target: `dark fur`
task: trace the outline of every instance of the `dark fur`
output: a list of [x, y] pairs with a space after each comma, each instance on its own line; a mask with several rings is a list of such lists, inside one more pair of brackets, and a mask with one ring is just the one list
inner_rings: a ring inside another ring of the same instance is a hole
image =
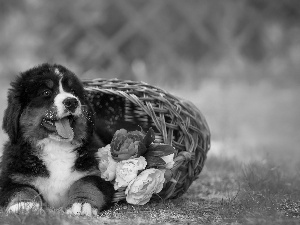
[[[9, 137], [9, 141], [5, 144], [2, 161], [2, 169], [0, 179], [0, 206], [5, 207], [18, 200], [25, 201], [29, 199], [38, 202], [42, 202], [43, 198], [35, 187], [30, 183], [39, 177], [49, 178], [49, 172], [46, 165], [39, 156], [39, 150], [36, 146], [36, 142], [46, 137], [47, 133], [40, 128], [30, 129], [31, 123], [35, 124], [35, 118], [31, 118], [39, 115], [39, 109], [50, 108], [54, 98], [45, 98], [38, 95], [46, 80], [52, 80], [55, 88], [58, 81], [53, 73], [54, 68], [58, 68], [64, 77], [63, 82], [69, 82], [67, 86], [71, 89], [65, 91], [74, 93], [84, 106], [85, 119], [78, 120], [78, 124], [74, 125], [75, 141], [82, 143], [81, 146], [74, 150], [77, 152], [77, 158], [74, 163], [73, 171], [90, 172], [97, 171], [98, 165], [95, 154], [100, 144], [94, 137], [93, 132], [94, 121], [92, 110], [89, 104], [85, 99], [83, 86], [72, 72], [59, 65], [54, 65], [44, 64], [20, 74], [15, 81], [11, 83], [11, 88], [8, 93], [8, 105], [3, 120], [3, 128]], [[114, 191], [113, 187], [110, 183], [103, 180], [97, 175], [83, 177], [72, 185], [68, 193], [68, 200], [64, 207], [68, 207], [75, 202], [86, 202], [101, 210], [109, 205], [112, 199]], [[94, 199], [85, 191], [88, 185], [95, 195]], [[20, 119], [21, 115], [25, 118], [22, 122], [25, 128], [20, 127]], [[27, 127], [27, 118], [33, 119]], [[57, 90], [53, 89], [53, 93]]]

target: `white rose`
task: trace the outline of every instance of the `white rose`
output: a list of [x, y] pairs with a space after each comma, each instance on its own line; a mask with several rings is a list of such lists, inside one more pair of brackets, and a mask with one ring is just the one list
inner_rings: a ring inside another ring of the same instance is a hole
[[110, 149], [110, 145], [107, 145], [106, 147], [100, 148], [96, 154], [99, 159], [99, 169], [101, 173], [101, 178], [102, 178], [107, 181], [111, 181], [115, 179], [116, 173], [116, 168], [117, 162], [112, 158]]
[[172, 153], [172, 154], [161, 157], [166, 163], [165, 168], [170, 169], [172, 169], [174, 164], [175, 163], [173, 159], [174, 159], [174, 153]]
[[121, 187], [126, 187], [137, 175], [139, 170], [144, 170], [147, 164], [146, 159], [142, 156], [138, 157], [140, 158], [136, 158], [125, 160], [120, 161], [117, 163], [116, 170], [116, 177], [114, 186], [115, 190], [119, 189]]
[[165, 180], [164, 175], [164, 171], [157, 169], [151, 168], [141, 172], [132, 182], [130, 182], [126, 190], [125, 191], [126, 197], [126, 201], [131, 204], [142, 205], [146, 204], [151, 198], [153, 194], [154, 193], [158, 193], [162, 190]]

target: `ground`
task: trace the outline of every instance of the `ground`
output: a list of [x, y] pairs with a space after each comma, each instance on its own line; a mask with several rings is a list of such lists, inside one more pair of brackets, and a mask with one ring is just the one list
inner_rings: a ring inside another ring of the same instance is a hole
[[37, 215], [30, 213], [27, 215], [19, 215], [15, 214], [7, 215], [3, 213], [0, 214], [1, 224], [17, 225], [18, 224], [30, 225], [41, 224], [60, 224], [65, 225], [70, 224], [87, 224], [91, 225], [102, 224], [298, 224], [300, 219], [300, 192], [299, 188], [300, 180], [297, 176], [293, 177], [288, 173], [282, 169], [278, 169], [272, 162], [260, 163], [254, 163], [247, 166], [243, 165], [232, 159], [223, 159], [216, 157], [211, 157], [207, 162], [203, 172], [184, 195], [177, 199], [162, 201], [158, 201], [149, 203], [144, 206], [135, 206], [124, 203], [115, 204], [111, 209], [104, 211], [97, 217], [83, 217], [66, 215], [63, 211], [46, 210], [43, 214]]

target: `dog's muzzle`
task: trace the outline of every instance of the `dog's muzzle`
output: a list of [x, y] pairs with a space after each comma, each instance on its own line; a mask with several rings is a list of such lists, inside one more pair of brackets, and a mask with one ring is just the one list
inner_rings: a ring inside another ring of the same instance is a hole
[[64, 102], [62, 102], [65, 107], [69, 112], [74, 113], [77, 108], [79, 104], [78, 100], [76, 98], [68, 97], [67, 98], [62, 101]]
[[44, 128], [50, 132], [50, 137], [61, 140], [73, 140], [74, 136], [74, 132], [73, 129], [75, 125], [77, 119], [82, 113], [81, 108], [81, 104], [78, 98], [71, 94], [70, 93], [62, 92], [55, 97], [53, 107], [47, 111], [43, 119], [42, 120], [41, 124]]

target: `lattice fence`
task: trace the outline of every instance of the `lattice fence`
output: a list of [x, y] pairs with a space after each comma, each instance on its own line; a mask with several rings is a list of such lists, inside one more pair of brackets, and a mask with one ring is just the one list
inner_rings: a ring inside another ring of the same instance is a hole
[[198, 84], [201, 78], [215, 74], [223, 74], [224, 68], [217, 68], [215, 72], [211, 70], [220, 62], [234, 69], [245, 59], [258, 64], [265, 59], [280, 56], [289, 50], [289, 43], [294, 43], [298, 40], [292, 25], [286, 26], [291, 19], [296, 25], [297, 17], [297, 10], [291, 14], [298, 4], [297, 0], [286, 1], [274, 0], [263, 1], [257, 0], [87, 0], [64, 0], [42, 1], [38, 0], [10, 1], [0, 0], [0, 34], [0, 48], [2, 54], [0, 68], [6, 74], [15, 73], [20, 70], [15, 65], [23, 64], [21, 71], [39, 62], [56, 62], [64, 64], [84, 77], [116, 77], [129, 79], [144, 80], [153, 83], [171, 82], [179, 84], [189, 79], [192, 84]]
[[[234, 42], [232, 30], [240, 23], [232, 13], [243, 14], [243, 10], [237, 11], [242, 4], [235, 1], [199, 0], [155, 0], [151, 1], [139, 0], [107, 0], [97, 1], [91, 0], [82, 2], [65, 0], [60, 3], [59, 9], [55, 4], [50, 3], [46, 15], [50, 23], [43, 32], [45, 37], [50, 44], [51, 48], [42, 48], [41, 52], [54, 60], [60, 57], [73, 62], [80, 67], [84, 77], [99, 77], [99, 71], [102, 77], [114, 77], [159, 82], [175, 82], [180, 83], [186, 76], [187, 69], [191, 69], [191, 73], [198, 74], [190, 68], [211, 57], [218, 57], [224, 41], [223, 35], [227, 35], [225, 39]], [[200, 79], [197, 75], [192, 81]]]
[[[0, 33], [9, 34], [6, 38], [0, 40], [3, 46], [10, 46], [4, 54], [3, 60], [7, 60], [6, 65], [16, 58], [15, 54], [20, 55], [20, 60], [32, 56], [31, 62], [44, 61], [61, 63], [69, 66], [84, 78], [99, 77], [109, 78], [114, 77], [137, 80], [142, 80], [153, 83], [183, 83], [189, 78], [194, 84], [208, 74], [203, 66], [229, 56], [241, 51], [247, 54], [253, 50], [260, 53], [263, 48], [259, 45], [261, 41], [259, 29], [262, 21], [248, 5], [251, 0], [150, 0], [64, 0], [42, 1], [37, 0], [11, 1], [0, 0], [5, 6], [5, 12], [13, 12], [0, 15], [1, 22]], [[10, 64], [14, 68], [17, 61]], [[17, 50], [12, 54], [10, 49]], [[252, 58], [258, 59], [259, 54]], [[210, 64], [210, 69], [215, 64]], [[255, 43], [256, 49], [251, 43]], [[11, 55], [11, 59], [7, 58]]]

